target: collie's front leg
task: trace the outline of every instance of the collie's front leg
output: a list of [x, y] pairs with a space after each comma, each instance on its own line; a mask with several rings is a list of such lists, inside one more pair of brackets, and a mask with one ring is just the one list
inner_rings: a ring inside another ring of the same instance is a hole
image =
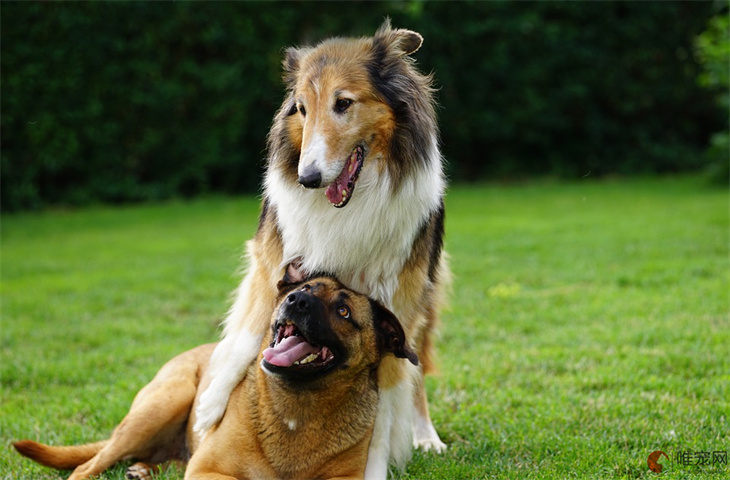
[[202, 435], [219, 422], [225, 412], [230, 394], [242, 379], [246, 370], [257, 354], [263, 338], [263, 333], [255, 333], [245, 328], [236, 334], [227, 335], [217, 346], [211, 358], [210, 367], [212, 378], [208, 387], [201, 395], [196, 410], [196, 421], [194, 427], [196, 433]]
[[424, 377], [421, 375], [415, 390], [415, 401], [416, 411], [413, 420], [413, 444], [414, 448], [419, 448], [425, 451], [433, 451], [437, 453], [441, 453], [445, 451], [447, 447], [441, 440], [430, 418], [426, 393], [424, 386]]
[[379, 394], [379, 403], [364, 476], [365, 480], [386, 480], [389, 462], [399, 468], [403, 468], [411, 455], [414, 384], [420, 373], [419, 368], [394, 357], [383, 358], [378, 372]]
[[271, 272], [257, 262], [250, 256], [251, 267], [238, 288], [235, 302], [225, 322], [224, 337], [217, 346], [210, 360], [211, 383], [200, 397], [196, 410], [195, 432], [202, 435], [219, 422], [225, 412], [230, 394], [242, 379], [247, 368], [256, 358], [269, 323], [276, 302], [276, 282], [271, 279]]

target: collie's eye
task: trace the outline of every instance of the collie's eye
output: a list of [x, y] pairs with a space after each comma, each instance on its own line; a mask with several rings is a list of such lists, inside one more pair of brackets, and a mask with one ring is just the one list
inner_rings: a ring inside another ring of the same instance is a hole
[[346, 319], [350, 317], [350, 311], [348, 307], [346, 306], [340, 306], [337, 310], [338, 315]]
[[343, 113], [352, 105], [353, 101], [354, 100], [342, 98], [336, 100], [335, 106], [334, 108], [337, 113]]
[[293, 104], [289, 110], [287, 114], [287, 116], [290, 116], [296, 114], [298, 110], [296, 104]]
[[304, 106], [303, 105], [299, 105], [298, 108], [299, 112], [303, 115], [301, 116], [306, 116], [306, 111]]

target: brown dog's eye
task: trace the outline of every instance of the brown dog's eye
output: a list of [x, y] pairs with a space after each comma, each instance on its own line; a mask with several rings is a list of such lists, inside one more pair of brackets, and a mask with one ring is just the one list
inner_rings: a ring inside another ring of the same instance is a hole
[[346, 99], [342, 98], [343, 99], [337, 99], [334, 108], [337, 113], [344, 113], [350, 106], [353, 102], [354, 101], [350, 99]]
[[342, 317], [343, 318], [348, 319], [350, 316], [350, 311], [348, 307], [346, 306], [340, 306], [337, 311], [338, 315]]
[[299, 105], [298, 108], [299, 112], [303, 115], [301, 116], [306, 116], [306, 111], [304, 106], [303, 105]]

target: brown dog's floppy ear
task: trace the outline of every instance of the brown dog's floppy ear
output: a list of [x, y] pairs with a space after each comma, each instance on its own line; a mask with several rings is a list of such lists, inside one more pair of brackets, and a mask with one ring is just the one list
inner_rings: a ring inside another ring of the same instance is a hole
[[418, 357], [407, 345], [404, 331], [399, 321], [391, 311], [384, 307], [374, 300], [370, 300], [371, 307], [373, 314], [373, 318], [378, 344], [382, 351], [392, 352], [396, 357], [408, 359], [414, 365], [418, 365]]
[[288, 282], [286, 281], [286, 277], [283, 278], [283, 279], [277, 282], [278, 296], [280, 296], [295, 288], [298, 284], [299, 283], [294, 283]]

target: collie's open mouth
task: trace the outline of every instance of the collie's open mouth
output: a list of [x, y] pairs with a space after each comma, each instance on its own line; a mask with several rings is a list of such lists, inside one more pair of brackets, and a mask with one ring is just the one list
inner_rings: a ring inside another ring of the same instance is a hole
[[331, 204], [337, 208], [341, 208], [345, 206], [352, 196], [354, 188], [364, 160], [364, 149], [361, 145], [357, 145], [352, 151], [341, 173], [326, 190], [326, 195]]
[[328, 347], [315, 345], [308, 341], [291, 321], [286, 321], [278, 326], [274, 340], [270, 346], [263, 351], [264, 362], [268, 363], [267, 367], [276, 367], [283, 369], [308, 370], [306, 371], [318, 370], [328, 366], [334, 361], [335, 356]]

